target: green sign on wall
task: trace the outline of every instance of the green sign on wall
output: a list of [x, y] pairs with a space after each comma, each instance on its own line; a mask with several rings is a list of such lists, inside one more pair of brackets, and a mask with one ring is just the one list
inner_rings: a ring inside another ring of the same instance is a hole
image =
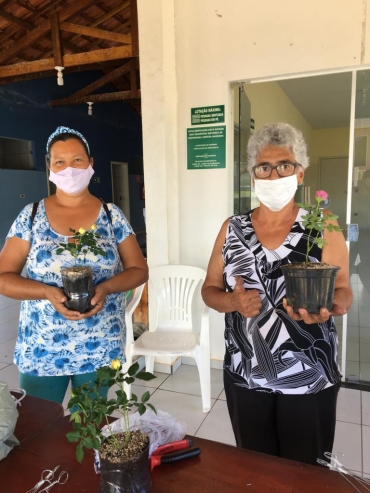
[[210, 126], [199, 128], [187, 128], [187, 169], [200, 169], [225, 168], [226, 148], [226, 125], [220, 126]]
[[191, 125], [195, 125], [223, 123], [225, 121], [224, 110], [224, 105], [220, 105], [216, 106], [200, 107], [195, 108], [191, 108]]

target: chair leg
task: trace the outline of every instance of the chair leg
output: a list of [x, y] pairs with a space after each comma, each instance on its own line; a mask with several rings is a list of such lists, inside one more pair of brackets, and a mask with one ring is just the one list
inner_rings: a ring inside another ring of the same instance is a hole
[[206, 413], [210, 411], [211, 407], [211, 400], [210, 389], [211, 385], [210, 376], [210, 355], [208, 350], [204, 351], [200, 350], [195, 354], [195, 359], [197, 363], [200, 380], [202, 398], [203, 412]]
[[152, 373], [154, 372], [154, 356], [145, 356], [145, 359], [146, 371]]

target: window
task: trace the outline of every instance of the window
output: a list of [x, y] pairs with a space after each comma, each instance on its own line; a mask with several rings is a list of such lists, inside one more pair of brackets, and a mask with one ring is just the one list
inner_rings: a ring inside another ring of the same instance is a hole
[[9, 138], [0, 137], [0, 168], [4, 169], [25, 170], [23, 169], [32, 170], [34, 169], [32, 145], [31, 141]]

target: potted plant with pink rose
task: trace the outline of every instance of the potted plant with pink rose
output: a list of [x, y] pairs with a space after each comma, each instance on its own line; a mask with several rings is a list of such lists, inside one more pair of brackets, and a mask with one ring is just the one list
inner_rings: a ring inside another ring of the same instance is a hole
[[305, 262], [292, 263], [281, 266], [284, 274], [286, 290], [286, 296], [288, 304], [292, 306], [294, 311], [297, 313], [299, 308], [305, 308], [308, 313], [319, 313], [321, 306], [331, 310], [333, 305], [335, 286], [335, 280], [340, 267], [322, 262], [310, 262], [309, 254], [315, 244], [322, 249], [327, 242], [324, 240], [323, 233], [325, 229], [329, 232], [342, 230], [338, 227], [327, 220], [335, 220], [339, 217], [334, 214], [327, 214], [324, 210], [322, 203], [326, 201], [328, 197], [327, 191], [322, 190], [318, 190], [315, 195], [316, 205], [298, 203], [298, 206], [307, 210], [307, 214], [302, 216], [302, 226], [308, 230], [306, 249], [306, 257]]

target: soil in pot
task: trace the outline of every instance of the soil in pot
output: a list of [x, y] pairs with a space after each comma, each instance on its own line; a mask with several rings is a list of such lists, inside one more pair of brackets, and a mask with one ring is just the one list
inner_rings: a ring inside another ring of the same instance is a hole
[[125, 446], [125, 433], [116, 434], [115, 437], [122, 448], [118, 449], [112, 441], [106, 441], [99, 450], [101, 466], [100, 486], [99, 493], [150, 493], [151, 489], [151, 480], [149, 464], [149, 440], [147, 436], [139, 431], [132, 431], [130, 434], [130, 440], [127, 446]]
[[63, 289], [68, 299], [64, 304], [68, 309], [78, 311], [83, 314], [91, 309], [90, 302], [94, 294], [92, 278], [92, 269], [88, 266], [76, 266], [74, 267], [61, 268], [61, 272]]
[[333, 304], [335, 285], [335, 280], [340, 267], [320, 262], [316, 263], [304, 262], [299, 263], [294, 263], [281, 266], [284, 274], [286, 290], [286, 296], [288, 304], [292, 306], [294, 311], [297, 312], [299, 308], [305, 308], [310, 314], [319, 313], [321, 306], [331, 311]]

